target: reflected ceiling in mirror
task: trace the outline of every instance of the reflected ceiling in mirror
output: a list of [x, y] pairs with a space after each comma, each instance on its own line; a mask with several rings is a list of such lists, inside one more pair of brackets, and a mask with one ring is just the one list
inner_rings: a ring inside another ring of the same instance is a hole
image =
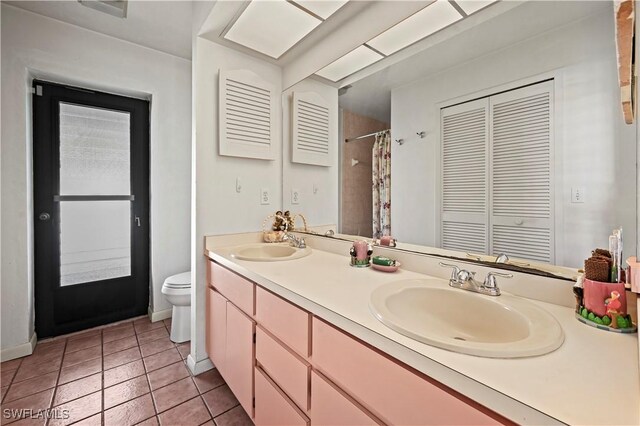
[[[517, 267], [573, 277], [593, 248], [606, 247], [611, 229], [621, 226], [624, 230], [626, 255], [635, 255], [636, 225], [636, 128], [625, 124], [621, 114], [612, 1], [527, 2], [479, 23], [399, 62], [349, 84], [338, 99], [341, 110], [340, 159], [341, 188], [339, 233], [359, 237], [373, 238], [372, 169], [381, 163], [372, 155], [375, 137], [344, 143], [348, 139], [390, 128], [390, 208], [391, 233], [399, 242], [398, 248], [492, 263], [503, 252], [511, 259], [504, 268]], [[456, 2], [455, 13], [484, 13], [479, 2]]]

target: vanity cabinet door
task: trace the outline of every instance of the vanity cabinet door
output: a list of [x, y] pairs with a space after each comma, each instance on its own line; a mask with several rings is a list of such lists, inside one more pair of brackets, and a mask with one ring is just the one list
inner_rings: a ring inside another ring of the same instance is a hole
[[230, 302], [227, 302], [226, 335], [226, 357], [224, 363], [225, 370], [223, 375], [229, 387], [232, 391], [249, 416], [253, 418], [253, 399], [254, 377], [253, 373], [255, 356], [254, 344], [255, 322]]
[[224, 375], [226, 371], [224, 363], [226, 354], [227, 303], [227, 299], [211, 288], [207, 287], [206, 326], [206, 350], [209, 357], [216, 368]]

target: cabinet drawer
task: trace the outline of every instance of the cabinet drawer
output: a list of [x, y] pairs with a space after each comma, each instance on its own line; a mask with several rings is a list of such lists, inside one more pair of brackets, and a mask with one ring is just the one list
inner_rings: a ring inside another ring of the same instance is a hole
[[313, 366], [317, 369], [381, 420], [389, 424], [460, 425], [479, 425], [500, 424], [496, 420], [468, 403], [452, 391], [448, 392], [443, 385], [415, 373], [399, 363], [366, 346], [350, 336], [314, 317], [313, 322]]
[[310, 416], [311, 420], [314, 425], [351, 425], [355, 426], [368, 425], [374, 425], [379, 424], [375, 420], [356, 405], [337, 388], [314, 371], [311, 372], [311, 407]]
[[254, 421], [256, 426], [265, 425], [284, 426], [309, 426], [309, 420], [287, 397], [265, 374], [260, 368], [255, 368], [255, 414]]
[[274, 382], [303, 410], [308, 410], [309, 401], [308, 388], [310, 367], [295, 356], [274, 339], [258, 325], [256, 332], [256, 359]]
[[256, 293], [256, 319], [262, 326], [296, 352], [305, 358], [310, 355], [310, 326], [311, 318], [310, 314], [277, 296], [257, 286]]
[[208, 283], [216, 289], [222, 295], [248, 315], [253, 317], [254, 313], [254, 283], [245, 279], [221, 266], [212, 261], [208, 261], [207, 274]]

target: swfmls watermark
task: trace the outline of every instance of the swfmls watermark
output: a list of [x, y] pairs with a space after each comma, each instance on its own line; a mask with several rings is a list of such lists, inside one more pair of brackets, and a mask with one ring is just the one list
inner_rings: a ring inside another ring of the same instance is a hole
[[5, 419], [15, 419], [13, 420], [22, 419], [51, 419], [62, 420], [69, 419], [70, 413], [68, 409], [52, 408], [54, 409], [12, 409], [6, 408], [2, 410], [2, 417]]

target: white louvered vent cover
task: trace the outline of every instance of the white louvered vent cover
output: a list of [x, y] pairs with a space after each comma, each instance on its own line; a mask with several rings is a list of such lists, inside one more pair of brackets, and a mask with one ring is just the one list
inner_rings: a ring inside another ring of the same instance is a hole
[[276, 98], [274, 85], [262, 79], [251, 71], [243, 70], [226, 71], [220, 69], [219, 78], [219, 125], [220, 155], [271, 160], [275, 159], [276, 149], [275, 128], [276, 124], [275, 115]]
[[333, 150], [330, 137], [332, 128], [330, 110], [328, 102], [319, 95], [313, 92], [293, 92], [292, 121], [292, 162], [323, 166], [330, 166], [332, 162]]
[[552, 242], [551, 230], [542, 228], [532, 228], [516, 226], [493, 225], [493, 252], [496, 256], [500, 253], [506, 253], [513, 258], [518, 258], [547, 263], [552, 263], [552, 256], [550, 248]]
[[487, 226], [483, 223], [471, 223], [444, 221], [442, 227], [442, 248], [450, 250], [465, 252], [470, 252], [480, 254], [484, 254], [488, 252], [487, 241]]
[[550, 177], [551, 173], [550, 130], [551, 123], [550, 110], [550, 94], [546, 92], [508, 101], [493, 104], [493, 153], [492, 179], [493, 185], [493, 214], [499, 216], [551, 218], [551, 187]]

